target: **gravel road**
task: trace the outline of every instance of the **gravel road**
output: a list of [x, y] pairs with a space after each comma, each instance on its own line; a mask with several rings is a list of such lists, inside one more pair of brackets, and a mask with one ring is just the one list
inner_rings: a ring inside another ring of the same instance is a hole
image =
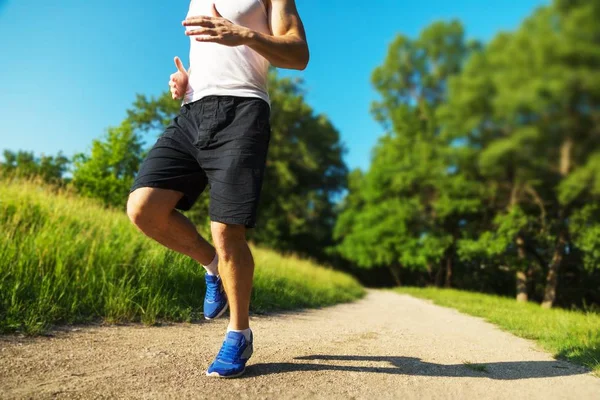
[[54, 332], [47, 337], [30, 338], [9, 336], [0, 337], [0, 398], [117, 398], [304, 399], [321, 398], [334, 399], [600, 399], [600, 380], [581, 367], [562, 361], [556, 361], [532, 342], [515, 337], [481, 320], [404, 295], [381, 291], [371, 291], [359, 302], [322, 309], [251, 317], [255, 339], [255, 352], [244, 377], [236, 380], [221, 380], [204, 376], [205, 370], [218, 350], [227, 324], [226, 319], [195, 324], [180, 324], [158, 327], [135, 326], [66, 328]]

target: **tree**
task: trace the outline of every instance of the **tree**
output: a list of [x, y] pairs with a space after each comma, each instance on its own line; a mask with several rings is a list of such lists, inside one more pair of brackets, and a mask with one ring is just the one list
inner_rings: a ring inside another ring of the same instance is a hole
[[4, 162], [0, 162], [0, 173], [3, 175], [8, 175], [28, 178], [39, 177], [45, 182], [55, 184], [64, 183], [64, 175], [67, 171], [70, 163], [69, 159], [60, 152], [55, 156], [49, 156], [43, 155], [39, 158], [35, 156], [33, 152], [29, 152], [21, 151], [15, 152], [8, 150], [4, 150], [3, 154], [4, 158]]
[[[518, 294], [525, 300], [527, 283], [536, 268], [547, 273], [544, 306], [550, 307], [555, 301], [560, 269], [566, 252], [577, 249], [573, 234], [589, 246], [587, 236], [572, 231], [571, 227], [582, 207], [599, 199], [591, 187], [597, 172], [594, 161], [598, 152], [599, 73], [597, 67], [600, 60], [598, 17], [598, 4], [556, 1], [553, 6], [541, 8], [514, 33], [500, 35], [481, 53], [472, 58], [462, 74], [451, 81], [449, 100], [446, 115], [451, 116], [448, 126], [468, 146], [478, 150], [477, 167], [479, 178], [489, 189], [484, 202], [486, 219], [472, 238], [462, 242], [461, 254], [467, 259], [484, 249], [486, 258], [499, 257], [516, 269]], [[588, 207], [581, 214], [594, 215]], [[594, 229], [587, 224], [583, 229]]]
[[321, 259], [326, 259], [325, 248], [332, 244], [332, 232], [336, 217], [334, 200], [346, 186], [347, 168], [343, 160], [344, 148], [341, 142], [339, 133], [324, 115], [316, 115], [311, 107], [306, 103], [300, 82], [289, 79], [280, 79], [272, 72], [269, 81], [270, 94], [272, 102], [271, 124], [272, 133], [259, 214], [262, 225], [254, 234], [253, 238], [257, 241], [273, 248], [285, 251], [295, 251]]
[[434, 24], [423, 31], [418, 39], [412, 40], [399, 34], [391, 45], [383, 65], [373, 72], [373, 83], [382, 98], [372, 106], [374, 117], [389, 131], [378, 143], [373, 153], [372, 165], [364, 177], [356, 173], [335, 232], [340, 244], [338, 248], [343, 256], [367, 268], [382, 266], [388, 267], [396, 283], [400, 283], [401, 268], [422, 269], [433, 279], [433, 272], [437, 269], [437, 282], [445, 279], [447, 287], [451, 285], [453, 263], [461, 214], [469, 213], [478, 203], [468, 197], [476, 190], [459, 171], [461, 151], [453, 148], [451, 137], [442, 135], [437, 113], [446, 98], [448, 78], [460, 72], [466, 56], [479, 45], [466, 43], [462, 26], [457, 22]]
[[[503, 33], [495, 39], [488, 48], [473, 54], [462, 73], [450, 80], [448, 101], [441, 110], [445, 133], [461, 143], [461, 147], [472, 155], [466, 168], [471, 169], [469, 176], [486, 189], [481, 192], [482, 205], [475, 219], [471, 219], [462, 230], [466, 237], [459, 242], [459, 254], [464, 262], [479, 258], [499, 262], [515, 272], [518, 299], [524, 301], [528, 299], [526, 276], [527, 265], [524, 249], [527, 235], [525, 231], [529, 222], [519, 208], [525, 194], [525, 187], [532, 191], [532, 187], [523, 183], [533, 175], [531, 136], [535, 133], [518, 123], [506, 123], [497, 114], [495, 101], [498, 90], [497, 83], [501, 81], [494, 76], [499, 58], [508, 62], [510, 56], [506, 54], [512, 36]], [[508, 73], [515, 72], [509, 68]]]
[[107, 134], [101, 139], [93, 140], [91, 155], [79, 154], [74, 157], [74, 164], [73, 183], [77, 190], [83, 195], [100, 199], [106, 206], [125, 207], [127, 197], [135, 175], [139, 168], [142, 158], [142, 146], [140, 137], [136, 134], [131, 123], [125, 120], [119, 127], [109, 128]]

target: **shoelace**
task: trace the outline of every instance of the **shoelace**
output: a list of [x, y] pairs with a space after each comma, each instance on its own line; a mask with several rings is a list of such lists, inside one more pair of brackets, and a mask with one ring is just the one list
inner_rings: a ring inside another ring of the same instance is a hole
[[238, 348], [232, 345], [228, 345], [225, 341], [222, 347], [219, 352], [217, 356], [217, 359], [227, 362], [232, 363], [238, 359], [239, 357], [240, 348]]
[[221, 284], [219, 279], [216, 283], [208, 285], [207, 283], [206, 287], [207, 295], [208, 299], [212, 301], [216, 301], [218, 296], [220, 293], [220, 288]]

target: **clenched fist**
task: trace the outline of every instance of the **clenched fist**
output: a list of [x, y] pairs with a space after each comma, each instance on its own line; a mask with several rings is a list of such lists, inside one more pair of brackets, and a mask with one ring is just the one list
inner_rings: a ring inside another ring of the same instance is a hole
[[187, 72], [184, 67], [179, 57], [175, 57], [174, 61], [178, 71], [171, 75], [169, 83], [171, 93], [173, 99], [179, 99], [183, 98], [187, 90], [189, 77]]

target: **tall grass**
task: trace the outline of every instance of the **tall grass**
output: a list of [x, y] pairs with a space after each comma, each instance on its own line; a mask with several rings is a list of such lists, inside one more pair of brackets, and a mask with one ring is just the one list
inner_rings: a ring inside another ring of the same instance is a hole
[[[43, 332], [53, 324], [85, 322], [101, 318], [109, 322], [141, 321], [150, 325], [158, 320], [189, 321], [199, 317], [204, 295], [204, 270], [193, 260], [168, 250], [145, 237], [132, 226], [123, 212], [105, 209], [94, 201], [31, 182], [1, 180], [0, 185], [0, 332], [20, 331], [31, 334]], [[364, 290], [352, 277], [291, 257], [284, 257], [265, 249], [254, 249], [257, 264], [252, 306], [255, 311], [321, 306], [353, 300], [363, 295]]]
[[557, 357], [566, 359], [586, 366], [593, 370], [596, 375], [600, 376], [600, 314], [595, 313], [557, 309], [546, 310], [533, 303], [517, 303], [514, 299], [485, 294], [453, 290], [430, 288], [401, 288], [396, 291], [419, 297], [433, 300], [436, 304], [454, 308], [462, 312], [483, 318], [518, 336], [536, 341], [545, 349]]

